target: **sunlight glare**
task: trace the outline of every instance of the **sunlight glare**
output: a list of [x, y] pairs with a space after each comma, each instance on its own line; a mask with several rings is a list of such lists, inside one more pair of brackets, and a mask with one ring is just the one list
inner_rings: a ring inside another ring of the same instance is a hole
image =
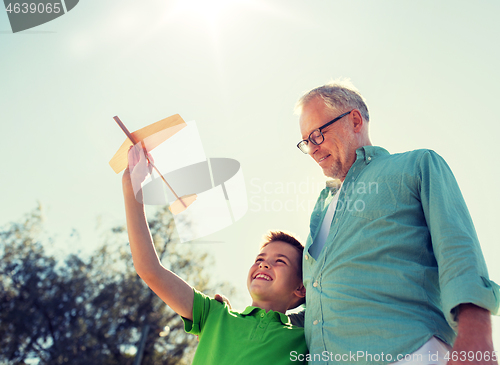
[[199, 15], [207, 21], [213, 23], [217, 21], [221, 16], [225, 12], [231, 7], [235, 4], [240, 4], [246, 0], [177, 0], [175, 7], [176, 12], [183, 13], [187, 12]]

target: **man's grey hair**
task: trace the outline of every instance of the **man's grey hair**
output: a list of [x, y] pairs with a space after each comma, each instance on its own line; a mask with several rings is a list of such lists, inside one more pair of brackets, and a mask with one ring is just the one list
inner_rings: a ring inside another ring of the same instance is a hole
[[368, 108], [363, 97], [360, 93], [354, 86], [349, 79], [342, 79], [333, 81], [327, 84], [313, 89], [303, 95], [298, 101], [295, 108], [296, 114], [301, 114], [303, 107], [316, 97], [322, 97], [326, 107], [332, 111], [339, 112], [346, 112], [352, 109], [358, 109], [366, 122], [369, 122], [369, 113]]

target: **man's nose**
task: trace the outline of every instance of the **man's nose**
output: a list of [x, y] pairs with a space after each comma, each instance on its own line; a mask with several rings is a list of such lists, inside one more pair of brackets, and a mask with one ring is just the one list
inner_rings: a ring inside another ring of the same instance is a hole
[[308, 154], [312, 157], [316, 151], [320, 148], [320, 145], [312, 144], [314, 143], [309, 142], [308, 145]]

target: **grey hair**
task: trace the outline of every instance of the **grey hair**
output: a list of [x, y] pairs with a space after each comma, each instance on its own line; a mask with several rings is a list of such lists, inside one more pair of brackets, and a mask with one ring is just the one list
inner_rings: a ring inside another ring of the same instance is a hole
[[363, 97], [349, 79], [339, 79], [319, 87], [313, 89], [305, 93], [298, 101], [295, 108], [295, 113], [301, 114], [303, 107], [316, 97], [322, 97], [326, 107], [332, 111], [348, 111], [351, 109], [358, 109], [366, 122], [369, 122], [369, 113], [368, 108]]

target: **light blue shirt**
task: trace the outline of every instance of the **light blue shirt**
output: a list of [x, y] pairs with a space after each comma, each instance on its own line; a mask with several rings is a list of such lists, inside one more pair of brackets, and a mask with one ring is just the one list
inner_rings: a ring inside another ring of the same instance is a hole
[[499, 306], [499, 286], [488, 279], [488, 273], [473, 224], [455, 178], [444, 160], [432, 150], [421, 150], [392, 155], [381, 147], [366, 146], [357, 150], [357, 159], [348, 172], [340, 193], [336, 212], [325, 244], [316, 261], [310, 254], [309, 249], [318, 232], [333, 194], [326, 188], [322, 191], [311, 216], [310, 231], [304, 253], [304, 279], [307, 306], [304, 323], [306, 339], [311, 356], [316, 356], [311, 363], [332, 364], [354, 363], [361, 364], [389, 363], [397, 361], [397, 355], [412, 353], [434, 335], [451, 345], [454, 341], [456, 325], [453, 308], [462, 303], [473, 303], [497, 314]]

